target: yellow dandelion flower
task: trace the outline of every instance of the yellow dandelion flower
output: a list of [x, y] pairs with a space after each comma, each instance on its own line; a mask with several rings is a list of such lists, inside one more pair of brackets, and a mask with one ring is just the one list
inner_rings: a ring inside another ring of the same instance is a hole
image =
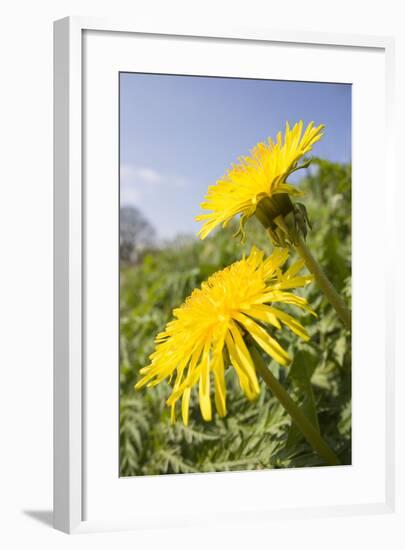
[[195, 219], [204, 223], [198, 234], [203, 239], [217, 226], [221, 224], [224, 228], [235, 215], [241, 214], [241, 232], [248, 218], [255, 214], [258, 204], [262, 199], [269, 198], [282, 194], [296, 196], [301, 194], [297, 187], [286, 183], [287, 177], [294, 171], [300, 168], [298, 161], [306, 154], [311, 151], [313, 145], [322, 138], [324, 125], [316, 127], [312, 121], [302, 134], [303, 124], [302, 120], [291, 129], [287, 121], [284, 139], [280, 131], [275, 142], [270, 138], [265, 142], [258, 143], [252, 150], [250, 157], [239, 157], [239, 164], [233, 165], [223, 178], [217, 181], [215, 185], [210, 186], [204, 202], [200, 205], [202, 209], [210, 211], [210, 213], [198, 215]]
[[200, 407], [203, 418], [208, 421], [212, 419], [212, 411], [210, 394], [211, 378], [213, 374], [216, 408], [220, 416], [226, 416], [226, 398], [224, 353], [226, 349], [229, 361], [235, 370], [242, 390], [248, 399], [253, 400], [258, 397], [260, 390], [254, 365], [243, 335], [248, 335], [270, 356], [282, 365], [287, 365], [291, 360], [289, 355], [281, 346], [276, 339], [265, 330], [264, 326], [269, 325], [277, 329], [283, 324], [303, 339], [308, 339], [308, 335], [302, 324], [289, 314], [274, 306], [278, 303], [290, 304], [314, 313], [304, 298], [294, 294], [288, 290], [306, 285], [313, 277], [298, 275], [304, 264], [300, 260], [283, 272], [281, 268], [288, 258], [288, 249], [276, 249], [266, 260], [262, 251], [253, 248], [249, 256], [214, 274], [188, 297], [181, 307], [173, 311], [174, 318], [156, 338], [156, 348], [150, 357], [151, 363], [140, 371], [143, 376], [135, 387], [154, 386], [167, 378], [173, 383], [172, 392], [166, 403], [171, 407], [171, 416], [174, 423], [176, 402], [182, 397], [182, 415], [184, 424], [188, 424], [190, 394], [192, 387], [198, 383]]

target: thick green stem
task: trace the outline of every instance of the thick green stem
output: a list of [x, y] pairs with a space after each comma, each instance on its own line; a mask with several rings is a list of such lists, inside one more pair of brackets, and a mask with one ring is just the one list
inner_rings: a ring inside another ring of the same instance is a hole
[[270, 371], [263, 360], [255, 345], [249, 342], [249, 348], [251, 356], [255, 364], [257, 370], [273, 394], [290, 415], [293, 421], [300, 430], [313, 449], [330, 465], [340, 465], [340, 461], [334, 453], [328, 446], [311, 422], [304, 416], [298, 407], [283, 387]]
[[298, 236], [298, 239], [295, 248], [297, 252], [304, 261], [307, 268], [313, 275], [318, 285], [336, 311], [339, 317], [347, 329], [351, 330], [351, 313], [344, 301], [337, 292], [312, 254], [301, 236]]

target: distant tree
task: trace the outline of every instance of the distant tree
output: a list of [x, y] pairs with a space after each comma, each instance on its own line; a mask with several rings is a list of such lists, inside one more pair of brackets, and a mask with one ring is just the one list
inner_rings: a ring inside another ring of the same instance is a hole
[[120, 210], [120, 262], [135, 262], [142, 251], [146, 249], [154, 246], [156, 234], [155, 230], [149, 221], [143, 215], [138, 208], [131, 206], [123, 206]]

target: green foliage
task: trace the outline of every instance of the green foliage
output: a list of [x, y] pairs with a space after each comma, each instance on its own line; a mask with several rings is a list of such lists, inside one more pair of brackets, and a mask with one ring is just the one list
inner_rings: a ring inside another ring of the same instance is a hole
[[[222, 420], [216, 415], [211, 423], [204, 422], [200, 414], [197, 395], [192, 392], [189, 427], [184, 427], [180, 419], [174, 426], [170, 425], [170, 412], [165, 403], [171, 389], [166, 383], [136, 392], [133, 387], [139, 379], [139, 370], [148, 363], [148, 358], [154, 347], [154, 338], [170, 319], [173, 308], [179, 306], [192, 290], [214, 272], [228, 265], [250, 251], [253, 244], [270, 253], [272, 246], [260, 225], [253, 219], [246, 224], [247, 240], [242, 244], [231, 236], [238, 223], [226, 230], [221, 229], [203, 242], [193, 238], [184, 238], [159, 249], [144, 251], [135, 265], [121, 265], [120, 386], [120, 468], [122, 476], [314, 466], [324, 465], [323, 461], [314, 453], [291, 422], [290, 418], [264, 385], [258, 401], [251, 403], [243, 396], [233, 369], [226, 370], [228, 416]], [[309, 418], [318, 426], [322, 436], [345, 464], [351, 463], [351, 340], [335, 313], [315, 285], [311, 284], [302, 291], [318, 314], [318, 320], [304, 314], [301, 319], [311, 336], [310, 342], [301, 342], [292, 334], [284, 331], [280, 341], [295, 358], [289, 370], [270, 361], [269, 366]], [[306, 172], [306, 177], [298, 184], [306, 192], [302, 201], [306, 205], [313, 228], [308, 237], [308, 244], [337, 289], [351, 302], [351, 194], [350, 167], [317, 159]]]

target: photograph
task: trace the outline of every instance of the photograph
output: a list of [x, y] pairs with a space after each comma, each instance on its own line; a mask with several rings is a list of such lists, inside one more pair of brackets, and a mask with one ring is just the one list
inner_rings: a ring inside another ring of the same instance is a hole
[[211, 76], [120, 72], [118, 76], [119, 96], [119, 359], [119, 476], [123, 477], [352, 465], [351, 245], [352, 84]]
[[402, 284], [405, 228], [403, 171], [399, 167], [405, 117], [405, 42], [399, 8], [392, 0], [372, 8], [364, 1], [338, 3], [334, 11], [319, 0], [282, 2], [146, 1], [111, 3], [92, 0], [21, 2], [4, 3], [2, 44], [5, 85], [0, 87], [2, 114], [3, 268], [2, 399], [3, 434], [0, 549], [87, 550], [91, 539], [100, 550], [122, 547], [173, 550], [261, 549], [278, 545], [284, 550], [340, 550], [359, 540], [370, 550], [405, 550], [405, 481], [404, 378], [405, 290]]

